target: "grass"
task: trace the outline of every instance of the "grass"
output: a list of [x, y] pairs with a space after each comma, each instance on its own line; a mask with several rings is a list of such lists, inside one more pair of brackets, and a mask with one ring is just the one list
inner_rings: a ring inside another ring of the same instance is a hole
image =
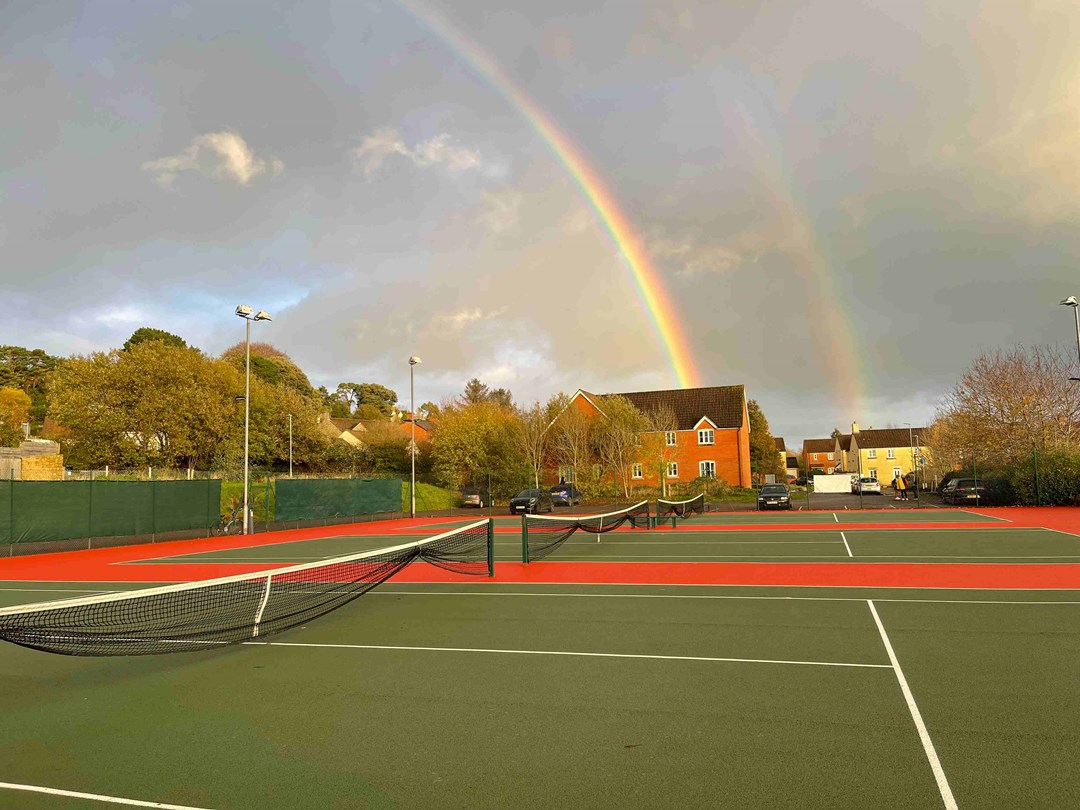
[[[436, 486], [417, 482], [416, 494], [416, 512], [436, 511], [450, 509], [459, 505], [456, 495], [451, 491]], [[410, 483], [405, 480], [402, 484], [402, 511], [408, 513], [410, 509]]]

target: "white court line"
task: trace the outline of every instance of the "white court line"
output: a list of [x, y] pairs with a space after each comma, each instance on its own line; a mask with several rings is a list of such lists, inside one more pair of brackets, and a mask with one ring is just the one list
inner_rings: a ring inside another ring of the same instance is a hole
[[[384, 596], [401, 595], [434, 596], [586, 598], [719, 600], [774, 601], [849, 602], [866, 602], [863, 597], [830, 597], [706, 594], [629, 594], [619, 593], [541, 592], [496, 591], [492, 592], [472, 591], [416, 591], [383, 589], [371, 591], [368, 595]], [[1080, 607], [1080, 599], [1070, 601], [1032, 600], [1004, 600], [888, 598], [875, 597], [876, 602], [931, 604], [1025, 605], [1064, 605]], [[730, 587], [748, 587], [744, 586], [725, 586]]]
[[844, 545], [849, 557], [853, 557], [853, 555], [849, 545], [848, 544], [845, 533], [842, 530], [841, 535]]
[[966, 509], [959, 509], [958, 511], [963, 513], [976, 515], [983, 518], [991, 520], [1010, 523], [1014, 522], [1008, 519], [976, 512]]
[[838, 523], [840, 522], [838, 518], [836, 513], [835, 512], [831, 514], [833, 514], [834, 520], [837, 524]]
[[890, 665], [882, 664], [742, 658], [685, 656], [640, 654], [506, 649], [379, 645], [267, 642], [242, 642], [246, 646], [265, 646], [311, 648], [410, 651], [455, 652], [545, 656], [585, 657], [624, 659], [688, 661], [698, 662], [747, 663], [854, 668], [891, 669]]
[[923, 748], [932, 770], [942, 799], [947, 810], [957, 810], [957, 805], [935, 749], [922, 717], [887, 634], [872, 600], [866, 600], [890, 660], [893, 669], [918, 732]]
[[164, 810], [208, 810], [207, 808], [146, 801], [59, 789], [23, 784], [0, 782], [0, 789], [5, 789], [84, 799], [100, 802], [152, 808], [160, 808]]
[[1046, 531], [1058, 533], [1065, 535], [1069, 537], [1076, 537], [1080, 536], [1078, 533], [1067, 532], [1063, 530], [1041, 527]]
[[104, 589], [82, 589], [60, 588], [8, 588], [0, 584], [0, 593], [9, 592], [44, 592], [73, 593], [110, 593], [115, 591]]

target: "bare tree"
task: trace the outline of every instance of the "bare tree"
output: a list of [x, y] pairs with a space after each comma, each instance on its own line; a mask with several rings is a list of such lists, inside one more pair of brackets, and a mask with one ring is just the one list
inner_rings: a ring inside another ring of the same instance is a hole
[[520, 447], [533, 475], [535, 487], [539, 488], [539, 477], [548, 457], [550, 417], [548, 408], [537, 402], [527, 409], [518, 409], [516, 413], [516, 430]]
[[564, 394], [558, 394], [550, 400], [547, 407], [554, 416], [550, 431], [550, 446], [553, 458], [561, 465], [570, 467], [574, 472], [574, 482], [578, 481], [578, 471], [593, 463], [596, 459], [595, 444], [597, 431], [596, 417], [571, 404], [569, 397]]
[[625, 397], [615, 395], [604, 398], [603, 408], [606, 418], [598, 424], [598, 454], [605, 467], [612, 470], [616, 481], [620, 481], [625, 495], [629, 496], [630, 488], [631, 464], [641, 452], [641, 435], [648, 430], [648, 422], [644, 414], [640, 411]]

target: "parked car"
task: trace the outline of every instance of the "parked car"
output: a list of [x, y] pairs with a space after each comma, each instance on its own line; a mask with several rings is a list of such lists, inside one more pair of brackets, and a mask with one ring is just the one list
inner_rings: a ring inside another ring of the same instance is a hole
[[520, 492], [509, 501], [509, 514], [536, 514], [553, 511], [553, 503], [551, 493], [545, 490], [535, 489], [527, 489]]
[[491, 493], [486, 490], [477, 488], [470, 488], [462, 491], [462, 505], [465, 507], [473, 507], [482, 508], [494, 506], [494, 501]]
[[776, 509], [783, 509], [790, 510], [792, 507], [789, 488], [784, 484], [765, 484], [759, 491], [757, 498], [757, 510]]
[[800, 486], [806, 486], [808, 482], [807, 476], [800, 476], [795, 481], [795, 485]]
[[565, 506], [570, 507], [583, 502], [583, 493], [572, 485], [566, 484], [559, 484], [552, 487], [550, 490], [553, 506]]
[[869, 494], [882, 494], [881, 485], [876, 478], [864, 476], [860, 478], [856, 488], [856, 493]]
[[976, 484], [975, 478], [956, 478], [949, 481], [942, 491], [941, 495], [943, 503], [950, 504], [957, 504], [974, 502], [978, 503], [986, 498], [986, 487], [981, 483]]

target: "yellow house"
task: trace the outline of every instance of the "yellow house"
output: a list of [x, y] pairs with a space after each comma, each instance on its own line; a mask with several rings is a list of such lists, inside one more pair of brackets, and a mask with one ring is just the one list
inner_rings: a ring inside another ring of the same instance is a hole
[[850, 436], [843, 436], [836, 440], [838, 452], [846, 445], [850, 448], [843, 455], [843, 462], [848, 471], [857, 472], [888, 484], [894, 477], [905, 476], [916, 470], [919, 458], [928, 458], [928, 449], [920, 443], [920, 436], [926, 436], [929, 430], [924, 427], [873, 429], [860, 430], [858, 423], [853, 423]]

